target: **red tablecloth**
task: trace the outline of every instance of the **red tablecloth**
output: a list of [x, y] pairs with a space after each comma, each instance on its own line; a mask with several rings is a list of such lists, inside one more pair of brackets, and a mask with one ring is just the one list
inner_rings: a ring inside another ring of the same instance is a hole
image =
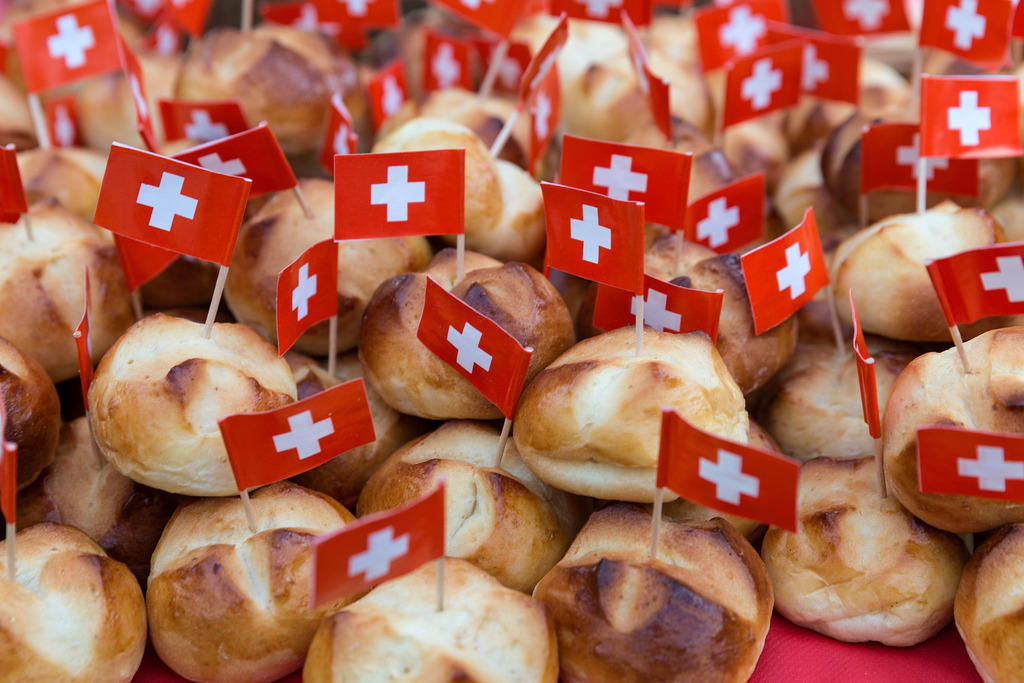
[[[981, 680], [969, 659], [962, 641], [952, 624], [931, 640], [911, 648], [891, 648], [876, 644], [851, 644], [838, 642], [792, 624], [781, 617], [774, 616], [764, 650], [751, 681], [761, 683], [784, 681], [788, 683], [819, 682], [841, 683], [867, 681], [927, 681], [931, 683], [977, 682]], [[134, 683], [179, 683], [184, 680], [168, 670], [150, 648]], [[300, 683], [301, 671], [281, 680], [290, 683]]]

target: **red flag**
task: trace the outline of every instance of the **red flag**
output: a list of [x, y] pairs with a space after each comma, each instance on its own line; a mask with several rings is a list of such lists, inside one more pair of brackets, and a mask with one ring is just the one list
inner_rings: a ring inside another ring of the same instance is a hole
[[393, 153], [339, 155], [334, 158], [335, 186], [335, 239], [366, 239], [418, 235], [459, 234], [464, 232], [464, 149], [448, 149]]
[[278, 347], [280, 356], [291, 348], [301, 335], [312, 326], [338, 314], [337, 270], [338, 266], [338, 254], [337, 243], [331, 238], [311, 246], [279, 273], [277, 284], [276, 307], [276, 326]]
[[520, 102], [529, 102], [532, 93], [537, 89], [544, 78], [555, 65], [559, 54], [568, 39], [568, 25], [566, 15], [562, 14], [559, 22], [547, 37], [544, 43], [531, 60], [521, 78], [519, 96]]
[[445, 517], [444, 484], [418, 499], [396, 508], [367, 516], [331, 534], [321, 535], [314, 540], [312, 608], [365, 591], [374, 586], [413, 571], [426, 562], [443, 557], [445, 549]]
[[181, 53], [183, 45], [182, 35], [174, 23], [169, 20], [166, 15], [161, 15], [144, 39], [143, 44], [146, 48], [156, 54], [163, 56], [175, 56]]
[[[516, 41], [510, 41], [503, 62], [498, 68], [498, 73], [494, 85], [494, 91], [513, 95], [519, 91], [521, 77], [528, 67], [531, 60], [531, 51], [528, 44]], [[472, 41], [485, 71], [489, 68], [497, 46], [497, 42], [484, 38], [474, 38]]]
[[656, 75], [650, 68], [646, 52], [633, 23], [624, 11], [622, 15], [622, 22], [627, 34], [629, 55], [641, 90], [647, 99], [655, 123], [659, 129], [670, 141], [674, 140], [670, 107], [669, 82]]
[[73, 95], [46, 98], [44, 113], [49, 136], [55, 147], [67, 147], [82, 146], [75, 104], [75, 99]]
[[350, 114], [340, 94], [336, 93], [331, 96], [328, 123], [320, 158], [320, 162], [323, 168], [333, 175], [334, 169], [334, 156], [340, 154], [353, 154], [357, 151], [358, 137], [354, 130], [354, 125]]
[[296, 2], [288, 2], [260, 5], [260, 14], [264, 20], [273, 23], [292, 26], [301, 30], [317, 32], [332, 38], [353, 52], [361, 50], [369, 44], [362, 23], [333, 21], [328, 16], [321, 17], [316, 4], [310, 0], [300, 0]]
[[125, 277], [129, 291], [134, 292], [141, 286], [158, 275], [177, 258], [178, 253], [115, 234], [114, 239], [117, 252]]
[[404, 65], [401, 59], [395, 59], [386, 67], [377, 72], [369, 81], [367, 85], [371, 106], [371, 111], [374, 128], [379, 128], [383, 121], [398, 111], [401, 106], [408, 98], [408, 90], [405, 79]]
[[553, 268], [638, 294], [643, 293], [644, 206], [635, 202], [615, 200], [607, 196], [557, 184], [542, 183], [546, 219], [547, 247], [545, 255], [545, 271]]
[[8, 524], [16, 524], [17, 470], [17, 444], [6, 440], [6, 425], [7, 419], [6, 408], [2, 394], [0, 394], [0, 511]]
[[1024, 503], [1024, 436], [976, 431], [953, 427], [923, 426], [917, 429], [917, 453], [919, 488], [925, 493], [969, 495]]
[[852, 288], [848, 292], [853, 324], [853, 345], [856, 361], [864, 421], [868, 426], [871, 437], [877, 439], [881, 437], [881, 430], [874, 359], [870, 356], [855, 307]]
[[860, 35], [879, 34], [910, 31], [911, 27], [906, 14], [904, 0], [813, 0], [814, 8], [822, 29], [830, 33], [842, 35]]
[[795, 105], [800, 99], [802, 88], [803, 45], [797, 43], [789, 43], [767, 48], [750, 57], [738, 59], [730, 65], [727, 76], [723, 126], [727, 127], [774, 111]]
[[549, 13], [556, 15], [565, 13], [570, 18], [605, 22], [617, 24], [620, 22], [620, 13], [626, 13], [636, 26], [645, 26], [651, 24], [652, 10], [652, 0], [550, 0]]
[[927, 262], [926, 266], [949, 326], [970, 323], [984, 316], [1024, 314], [1024, 242], [990, 245]]
[[797, 523], [798, 484], [800, 469], [799, 463], [779, 454], [726, 440], [693, 426], [672, 409], [662, 408], [662, 421], [656, 486], [669, 488], [686, 500], [726, 513], [751, 519], [796, 532]]
[[[662, 332], [684, 333], [699, 330], [705, 332], [716, 344], [724, 292], [720, 290], [713, 292], [678, 286], [645, 274], [644, 281], [644, 324]], [[634, 324], [636, 311], [635, 295], [631, 292], [605, 285], [598, 285], [593, 320], [594, 327], [607, 331]]]
[[1024, 3], [1017, 2], [1014, 12], [1010, 31], [1011, 37], [1018, 38], [1024, 37]]
[[537, 172], [536, 163], [545, 154], [557, 128], [560, 124], [561, 106], [561, 91], [558, 70], [556, 66], [549, 70], [536, 89], [532, 91], [531, 98], [528, 102], [528, 110], [531, 118], [529, 152], [529, 170], [534, 176]]
[[237, 100], [197, 101], [174, 100], [162, 98], [158, 102], [166, 141], [189, 139], [204, 142], [216, 140], [250, 129]]
[[684, 228], [692, 155], [661, 149], [607, 142], [565, 135], [563, 139], [560, 179], [563, 184], [606, 195], [614, 199], [638, 201], [645, 203], [645, 219], [677, 229]]
[[12, 25], [13, 39], [19, 58], [26, 87], [32, 93], [52, 88], [88, 77], [120, 69], [116, 30], [108, 0], [97, 1], [36, 15]]
[[532, 353], [532, 348], [525, 348], [510, 334], [495, 322], [447, 291], [428, 276], [422, 313], [416, 336], [433, 353], [461, 374], [489, 400], [497, 406], [507, 419], [512, 419], [522, 390]]
[[1009, 0], [925, 0], [919, 37], [920, 47], [932, 47], [941, 49], [989, 70], [996, 70], [1006, 62], [1012, 6]]
[[216, 173], [162, 156], [114, 143], [111, 148], [98, 199], [94, 223], [124, 236], [226, 266], [230, 261], [252, 182], [247, 179]]
[[769, 23], [769, 39], [774, 43], [783, 43], [794, 40], [803, 42], [803, 56], [801, 72], [801, 88], [803, 92], [825, 99], [850, 103], [855, 105], [859, 103], [860, 92], [859, 77], [861, 50], [859, 42], [853, 39], [835, 36], [822, 32], [799, 28], [787, 24]]
[[84, 304], [83, 315], [73, 335], [76, 343], [80, 375], [80, 381], [85, 411], [88, 412], [88, 389], [93, 377], [93, 366], [91, 356], [90, 325], [91, 289], [88, 268], [85, 269]]
[[249, 178], [252, 182], [250, 197], [293, 188], [297, 185], [297, 180], [283, 152], [268, 125], [264, 122], [257, 127], [176, 153], [172, 158], [219, 173]]
[[741, 256], [741, 264], [750, 300], [755, 326], [755, 333], [759, 334], [781, 323], [814, 297], [815, 293], [829, 282], [828, 273], [812, 208], [807, 208], [802, 222], [793, 229], [776, 239]]
[[709, 71], [722, 67], [735, 58], [751, 55], [768, 42], [768, 21], [788, 23], [786, 8], [777, 0], [746, 0], [724, 7], [708, 7], [696, 13], [695, 18], [703, 70]]
[[148, 22], [156, 19], [165, 9], [165, 4], [164, 0], [123, 0], [123, 3], [134, 13], [140, 18]]
[[343, 27], [352, 26], [382, 28], [398, 26], [399, 22], [399, 14], [398, 3], [394, 0], [312, 0], [319, 15], [329, 21], [336, 22]]
[[17, 152], [13, 143], [0, 148], [0, 222], [13, 223], [17, 222], [21, 214], [27, 213], [28, 209], [17, 160]]
[[1019, 156], [1022, 152], [1018, 120], [1019, 110], [1018, 81], [1015, 77], [993, 76], [965, 77], [940, 77], [923, 75], [921, 80], [922, 146], [921, 155], [927, 157], [937, 156], [979, 158], [986, 157]]
[[423, 89], [427, 92], [455, 87], [460, 87], [466, 90], [472, 90], [473, 86], [469, 55], [470, 51], [469, 44], [463, 41], [444, 36], [428, 29], [425, 36], [423, 66]]
[[765, 183], [763, 174], [758, 173], [716, 190], [696, 200], [688, 207], [684, 235], [685, 239], [704, 245], [719, 253], [730, 253], [762, 237], [764, 230]]
[[526, 0], [432, 0], [437, 4], [462, 17], [477, 26], [504, 37], [508, 37], [517, 21], [524, 11], [526, 4]]
[[172, 0], [167, 3], [167, 15], [172, 21], [194, 37], [201, 36], [205, 28], [213, 0]]
[[[865, 128], [861, 140], [861, 194], [880, 189], [897, 189], [916, 190], [917, 184], [920, 141], [919, 125], [911, 123], [880, 123]], [[936, 157], [927, 159], [928, 190], [976, 197], [979, 190], [978, 163], [977, 159], [952, 159]]]
[[156, 138], [152, 124], [152, 115], [145, 92], [143, 72], [135, 55], [122, 38], [118, 37], [119, 52], [123, 70], [127, 79], [136, 115], [136, 128], [150, 152], [157, 149]]

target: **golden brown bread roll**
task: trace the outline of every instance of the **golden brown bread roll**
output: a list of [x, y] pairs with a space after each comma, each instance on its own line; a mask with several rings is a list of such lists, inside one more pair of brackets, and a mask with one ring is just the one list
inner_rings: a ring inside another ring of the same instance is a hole
[[[292, 193], [279, 193], [241, 227], [225, 289], [225, 297], [229, 307], [238, 320], [255, 328], [271, 341], [276, 340], [276, 298], [278, 273], [315, 243], [332, 238], [334, 229], [334, 190], [331, 181], [319, 179], [303, 179], [300, 186], [314, 214], [314, 219], [308, 219]], [[344, 241], [338, 242], [338, 350], [343, 352], [354, 347], [358, 339], [361, 319], [368, 300], [379, 285], [390, 277], [424, 268], [432, 252], [424, 236]], [[322, 356], [329, 353], [328, 321], [323, 321], [302, 335], [294, 346], [295, 350]]]
[[77, 349], [72, 334], [81, 319], [84, 306], [85, 272], [88, 267], [91, 286], [91, 342], [92, 360], [96, 363], [132, 321], [128, 292], [115, 250], [94, 226], [80, 218], [52, 198], [29, 207], [35, 240], [28, 240], [23, 225], [0, 224], [0, 335], [37, 360], [56, 383], [78, 375]]
[[0, 545], [0, 682], [11, 683], [26, 681], [65, 681], [69, 683], [92, 683], [96, 681], [127, 683], [133, 679], [144, 655], [147, 628], [145, 606], [139, 584], [125, 565], [108, 557], [101, 548], [80, 531], [68, 526], [44, 523], [18, 532], [16, 540], [18, 582], [8, 581], [6, 539]]
[[1007, 523], [1024, 521], [1024, 504], [992, 499], [958, 495], [921, 493], [918, 484], [916, 431], [919, 426], [937, 425], [1011, 434], [1024, 434], [1024, 327], [1012, 327], [985, 333], [964, 343], [972, 374], [964, 374], [957, 351], [952, 348], [940, 353], [927, 353], [917, 358], [906, 367], [894, 383], [883, 417], [883, 438], [886, 478], [889, 489], [911, 513], [933, 526], [957, 533], [986, 531]]
[[152, 643], [161, 659], [177, 673], [194, 681], [253, 683], [277, 680], [300, 666], [322, 616], [348, 603], [344, 598], [311, 610], [312, 545], [316, 536], [337, 530], [355, 519], [353, 515], [333, 499], [288, 482], [280, 482], [257, 490], [251, 497], [258, 530], [250, 531], [239, 497], [195, 501], [179, 508], [170, 520], [153, 555], [147, 598]]
[[145, 307], [153, 309], [168, 309], [207, 306], [211, 301], [214, 291], [219, 268], [217, 264], [185, 255], [179, 255], [166, 268], [140, 288], [142, 299]]
[[773, 204], [781, 219], [784, 226], [794, 226], [800, 223], [808, 207], [813, 207], [824, 249], [829, 252], [832, 240], [840, 239], [858, 227], [857, 218], [849, 214], [835, 199], [825, 186], [821, 171], [821, 144], [792, 157], [782, 170], [773, 197]]
[[1006, 241], [1011, 242], [1019, 242], [1024, 241], [1024, 196], [1019, 191], [1010, 194], [992, 208], [991, 214], [1004, 229]]
[[389, 681], [395, 683], [432, 682], [467, 680], [482, 683], [510, 683], [522, 681], [554, 683], [558, 676], [558, 647], [548, 612], [539, 601], [501, 585], [496, 579], [462, 559], [444, 558], [444, 611], [436, 611], [436, 562], [429, 562], [411, 573], [378, 586], [360, 600], [324, 618], [314, 638], [303, 671], [304, 683]]
[[116, 469], [139, 483], [173, 493], [203, 496], [234, 495], [237, 490], [217, 421], [234, 413], [267, 411], [296, 400], [296, 383], [286, 361], [278, 357], [276, 350], [249, 327], [238, 324], [214, 324], [210, 339], [201, 338], [202, 324], [158, 313], [138, 321], [121, 337], [99, 365], [89, 390], [90, 418], [98, 447]]
[[28, 149], [36, 144], [36, 139], [30, 113], [25, 95], [6, 75], [0, 74], [0, 147], [13, 143], [18, 150]]
[[573, 496], [552, 488], [540, 480], [526, 467], [511, 440], [507, 444], [500, 468], [494, 468], [499, 437], [498, 429], [488, 422], [450, 421], [431, 433], [416, 439], [397, 450], [369, 479], [359, 499], [358, 514], [362, 516], [400, 506], [432, 491], [443, 480], [445, 488], [446, 555], [467, 560], [490, 574], [507, 586], [527, 593], [531, 592], [539, 579], [562, 557], [585, 518], [584, 502]]
[[813, 459], [801, 468], [799, 488], [798, 533], [769, 527], [762, 545], [762, 555], [774, 587], [777, 611], [795, 623], [841, 641], [877, 641], [890, 646], [911, 646], [930, 638], [950, 622], [957, 585], [968, 551], [959, 537], [918, 521], [893, 497], [883, 498], [878, 489], [875, 460], [872, 456], [849, 460]]
[[1024, 667], [1024, 655], [1020, 647], [1024, 639], [1024, 622], [1021, 618], [1022, 600], [1021, 588], [1024, 584], [1024, 524], [1012, 524], [999, 529], [976, 550], [964, 569], [956, 595], [954, 607], [957, 628], [966, 645], [967, 651], [979, 674], [986, 683], [993, 683], [1019, 680]]
[[581, 682], [617, 681], [622, 683], [677, 680], [710, 681], [746, 681], [754, 669], [768, 630], [773, 602], [773, 590], [763, 563], [745, 538], [722, 519], [690, 524], [662, 521], [656, 558], [650, 558], [651, 515], [635, 505], [613, 504], [593, 514], [563, 559], [542, 580], [533, 594], [552, 612], [559, 641], [559, 659], [562, 680]]
[[23, 488], [35, 480], [39, 473], [53, 461], [56, 452], [60, 430], [60, 404], [54, 384], [39, 363], [0, 336], [0, 397], [5, 407], [7, 419], [6, 428], [0, 437], [18, 445], [17, 464], [17, 483], [19, 488]]
[[501, 412], [460, 374], [425, 347], [416, 336], [422, 310], [427, 275], [470, 306], [500, 325], [524, 346], [532, 347], [533, 351], [526, 377], [526, 383], [573, 343], [574, 336], [570, 319], [564, 303], [555, 288], [537, 271], [522, 263], [502, 263], [474, 252], [465, 253], [465, 277], [456, 283], [456, 251], [447, 248], [436, 255], [423, 273], [410, 273], [387, 280], [378, 288], [367, 306], [360, 335], [359, 354], [367, 380], [389, 405], [401, 412], [431, 419], [493, 419], [501, 417]]
[[91, 224], [94, 215], [100, 187], [106, 164], [106, 155], [90, 149], [80, 148], [55, 148], [47, 149], [35, 148], [18, 154], [18, 163], [27, 201], [31, 204], [53, 197], [70, 210]]

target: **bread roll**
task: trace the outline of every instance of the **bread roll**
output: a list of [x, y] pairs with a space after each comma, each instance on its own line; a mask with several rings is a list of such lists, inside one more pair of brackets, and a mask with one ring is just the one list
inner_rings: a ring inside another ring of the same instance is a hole
[[18, 162], [27, 201], [32, 204], [52, 197], [85, 221], [91, 223], [95, 212], [100, 187], [106, 164], [105, 154], [82, 148], [35, 148], [18, 154]]
[[220, 268], [214, 263], [197, 259], [186, 255], [179, 255], [161, 272], [141, 287], [141, 295], [145, 307], [156, 310], [195, 307], [206, 307], [211, 302]]
[[534, 594], [552, 612], [558, 637], [561, 678], [568, 681], [614, 681], [626, 683], [661, 680], [746, 681], [753, 671], [767, 635], [773, 604], [773, 590], [764, 566], [756, 552], [738, 532], [721, 519], [691, 524], [662, 521], [656, 558], [650, 558], [651, 516], [639, 507], [615, 503], [593, 514], [564, 557], [541, 581]]
[[30, 681], [65, 681], [69, 683], [92, 683], [96, 681], [127, 683], [132, 680], [142, 660], [146, 643], [146, 616], [143, 595], [138, 583], [126, 566], [110, 558], [82, 532], [68, 526], [45, 523], [18, 532], [16, 541], [18, 582], [12, 584], [8, 579], [6, 540], [0, 544], [0, 681], [7, 683]]
[[296, 398], [296, 384], [287, 362], [277, 356], [277, 351], [250, 328], [239, 324], [214, 324], [209, 340], [201, 336], [202, 325], [159, 313], [136, 322], [101, 361], [89, 390], [90, 417], [97, 445], [115, 468], [139, 483], [173, 493], [201, 496], [234, 495], [237, 490], [217, 421], [234, 413], [266, 411], [289, 403]]
[[762, 556], [774, 586], [777, 610], [790, 621], [838, 640], [851, 642], [876, 641], [892, 646], [912, 646], [932, 637], [950, 622], [958, 578], [969, 554], [959, 537], [919, 522], [893, 497], [882, 498], [878, 487], [874, 457], [845, 460], [818, 458], [806, 463], [800, 470], [798, 532], [794, 533], [773, 527], [767, 531], [762, 546]]
[[530, 681], [554, 683], [558, 675], [558, 649], [550, 617], [542, 604], [530, 597], [501, 585], [497, 580], [466, 561], [446, 557], [444, 561], [444, 610], [436, 611], [436, 562], [429, 562], [416, 571], [376, 587], [369, 594], [340, 611], [325, 617], [314, 637], [303, 672], [304, 683], [388, 681], [392, 683], [467, 680], [485, 683]]
[[921, 493], [918, 484], [916, 431], [919, 426], [937, 425], [1011, 434], [1024, 434], [1024, 378], [1024, 327], [1013, 327], [985, 333], [965, 343], [965, 350], [972, 370], [972, 374], [964, 374], [957, 351], [951, 348], [941, 353], [926, 353], [909, 364], [894, 383], [883, 419], [883, 438], [887, 484], [890, 490], [911, 513], [933, 526], [957, 533], [986, 531], [1007, 523], [1024, 521], [1024, 504], [971, 496]]
[[53, 461], [57, 446], [61, 422], [58, 396], [52, 381], [39, 363], [0, 336], [0, 398], [3, 402], [7, 418], [6, 428], [0, 438], [18, 445], [17, 466], [17, 480], [19, 488], [23, 488], [35, 480], [39, 473]]
[[846, 236], [858, 227], [857, 218], [846, 211], [834, 198], [825, 185], [821, 170], [821, 146], [817, 145], [790, 159], [782, 170], [773, 198], [774, 206], [780, 217], [784, 226], [796, 226], [801, 222], [807, 207], [813, 207], [823, 246], [827, 252], [834, 245], [833, 241]]
[[322, 616], [348, 603], [343, 599], [310, 610], [312, 578], [312, 544], [316, 536], [337, 530], [355, 519], [347, 510], [331, 498], [284, 481], [257, 490], [251, 497], [258, 530], [249, 530], [241, 500], [236, 497], [195, 501], [179, 508], [169, 522], [154, 553], [146, 597], [153, 645], [161, 659], [178, 674], [195, 681], [254, 683], [273, 681], [300, 667]]
[[13, 143], [17, 149], [22, 150], [30, 148], [36, 144], [35, 134], [30, 113], [25, 95], [6, 75], [0, 74], [0, 145], [5, 146]]

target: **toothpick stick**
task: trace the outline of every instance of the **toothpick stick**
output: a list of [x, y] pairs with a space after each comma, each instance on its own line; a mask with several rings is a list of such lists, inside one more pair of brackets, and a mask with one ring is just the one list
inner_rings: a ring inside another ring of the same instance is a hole
[[464, 232], [457, 235], [457, 282], [461, 282], [465, 274], [465, 236]]
[[506, 446], [508, 440], [512, 422], [509, 418], [505, 418], [500, 436], [494, 463], [493, 468], [500, 468]]
[[830, 287], [827, 293], [827, 299], [830, 321], [838, 355], [842, 357], [848, 352], [843, 337], [841, 324], [839, 320], [836, 302], [834, 297], [831, 292]]
[[34, 241], [34, 236], [31, 223], [29, 212], [22, 214], [22, 220], [23, 220], [27, 238], [30, 241]]
[[642, 353], [642, 347], [644, 320], [644, 296], [641, 294], [634, 297], [634, 305], [636, 309], [635, 316], [636, 346], [635, 356], [639, 357]]
[[918, 117], [917, 121], [920, 121], [920, 107], [921, 77], [923, 69], [924, 53], [925, 52], [923, 48], [918, 47], [915, 53], [911, 74], [912, 94], [911, 106], [910, 110], [914, 116]]
[[46, 125], [42, 106], [39, 97], [37, 93], [30, 93], [27, 97], [31, 118], [36, 134], [39, 147], [43, 149], [50, 149], [52, 145], [49, 135], [49, 131]]
[[241, 31], [246, 34], [252, 30], [253, 22], [253, 0], [243, 0], [242, 6], [241, 27]]
[[917, 214], [923, 214], [926, 209], [927, 181], [927, 159], [924, 157], [919, 157], [918, 162], [917, 195]]
[[867, 227], [869, 218], [869, 193], [865, 193], [860, 195], [859, 208], [859, 226], [861, 230]]
[[329, 319], [329, 346], [328, 373], [331, 377], [335, 376], [336, 369], [337, 349], [337, 338], [338, 318], [336, 314]]
[[516, 108], [506, 120], [502, 128], [492, 144], [489, 151], [490, 156], [496, 158], [504, 146], [511, 135], [513, 128], [521, 113], [524, 105], [523, 101], [520, 101]]
[[950, 333], [958, 352], [965, 374], [972, 374], [972, 370], [964, 347], [962, 337], [958, 325], [950, 326], [949, 328]]
[[502, 39], [495, 48], [491, 56], [490, 62], [478, 92], [479, 97], [487, 97], [490, 93], [509, 48], [509, 43], [508, 39]]
[[143, 309], [140, 289], [136, 289], [130, 293], [130, 299], [133, 315], [136, 321], [140, 320], [143, 316]]
[[213, 296], [204, 326], [202, 332], [202, 337], [206, 339], [210, 338], [213, 325], [223, 292], [229, 267], [221, 265], [218, 275]]
[[652, 516], [652, 530], [651, 541], [649, 551], [649, 558], [656, 559], [658, 544], [662, 515], [664, 496], [664, 487], [657, 487]]
[[248, 489], [242, 489], [239, 494], [243, 507], [249, 528], [252, 533], [256, 533], [258, 529], [255, 512], [252, 506], [248, 491]]
[[297, 184], [293, 189], [293, 193], [300, 205], [307, 219], [312, 220], [314, 215], [299, 186]]
[[437, 592], [436, 611], [441, 613], [444, 609], [444, 557], [442, 556], [436, 560], [436, 586]]
[[12, 583], [16, 582], [16, 554], [15, 550], [16, 528], [15, 523], [7, 522], [6, 526], [7, 558], [8, 578]]
[[882, 438], [874, 438], [874, 448], [878, 481], [880, 493], [883, 499], [888, 497], [886, 481], [885, 480], [883, 452], [882, 449]]

